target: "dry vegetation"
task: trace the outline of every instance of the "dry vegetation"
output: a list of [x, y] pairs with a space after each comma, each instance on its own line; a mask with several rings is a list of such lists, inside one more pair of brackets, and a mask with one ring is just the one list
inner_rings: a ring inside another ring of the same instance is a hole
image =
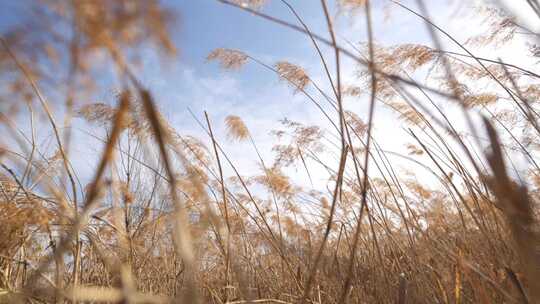
[[[410, 44], [383, 46], [374, 43], [370, 0], [338, 0], [339, 12], [351, 12], [365, 19], [368, 41], [349, 45], [338, 42], [326, 0], [320, 1], [329, 33], [314, 33], [304, 24], [300, 8], [280, 0], [297, 19], [294, 25], [262, 12], [263, 1], [220, 1], [282, 26], [284, 31], [302, 31], [318, 56], [328, 84], [317, 84], [302, 67], [290, 62], [265, 63], [240, 50], [217, 49], [208, 55], [209, 64], [216, 61], [225, 69], [240, 69], [247, 63], [262, 67], [261, 72], [273, 73], [320, 111], [322, 119], [329, 119], [330, 130], [285, 119], [280, 130], [276, 130], [275, 160], [264, 160], [248, 127], [239, 116], [230, 116], [224, 121], [230, 138], [216, 138], [210, 115], [195, 115], [208, 136], [198, 139], [175, 130], [159, 112], [150, 88], [144, 88], [134, 67], [140, 48], [157, 47], [165, 57], [177, 52], [169, 35], [174, 15], [156, 1], [39, 1], [34, 6], [41, 17], [5, 32], [1, 38], [0, 67], [3, 71], [0, 156], [0, 302], [5, 303], [484, 303], [540, 303], [540, 257], [537, 221], [540, 183], [539, 78], [532, 65], [520, 67], [499, 60], [473, 56], [474, 47], [503, 48], [525, 31], [531, 42], [530, 55], [538, 56], [537, 34], [520, 25], [498, 6], [483, 7], [476, 13], [484, 16], [488, 31], [461, 44], [431, 20], [422, 0], [409, 8], [393, 1], [393, 9], [407, 11], [423, 21], [431, 36], [433, 46]], [[88, 185], [84, 185], [71, 162], [72, 122], [81, 118], [103, 132], [95, 135], [104, 145]], [[371, 136], [377, 121], [374, 110], [381, 107], [397, 112], [411, 139], [402, 155], [382, 149], [379, 139]], [[100, 69], [112, 68], [123, 85], [115, 104], [75, 102], [94, 93]], [[246, 142], [258, 161], [260, 175], [245, 176], [235, 168], [234, 155], [228, 155], [222, 145], [225, 140]], [[357, 81], [344, 84], [340, 67], [344, 57], [358, 64]], [[322, 167], [330, 176], [326, 189], [311, 188], [312, 168]], [[441, 106], [454, 108], [469, 127], [468, 132], [459, 131]], [[410, 170], [426, 170], [437, 187], [399, 168], [398, 162], [408, 162]], [[356, 98], [369, 105], [367, 113], [352, 113], [342, 101]], [[36, 127], [51, 129], [54, 149], [43, 147]], [[310, 178], [297, 185], [286, 172], [295, 165]], [[538, 1], [523, 1], [526, 8], [538, 13]], [[442, 40], [453, 44], [460, 52], [443, 51]], [[67, 71], [64, 78], [50, 73], [55, 68]]]

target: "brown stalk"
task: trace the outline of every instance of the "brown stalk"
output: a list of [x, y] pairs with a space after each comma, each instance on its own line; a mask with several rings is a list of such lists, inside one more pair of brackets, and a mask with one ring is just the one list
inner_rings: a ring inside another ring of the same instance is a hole
[[175, 227], [176, 249], [186, 264], [188, 277], [187, 287], [187, 291], [182, 300], [197, 304], [199, 300], [196, 289], [195, 274], [195, 259], [191, 242], [191, 236], [188, 229], [187, 222], [187, 215], [185, 210], [182, 205], [177, 193], [176, 187], [177, 187], [176, 177], [173, 171], [172, 166], [166, 146], [166, 140], [162, 124], [161, 124], [150, 93], [140, 88], [139, 93], [141, 97], [147, 117], [151, 124], [160, 152], [162, 160], [168, 176], [170, 193], [175, 206], [176, 220], [174, 221]]
[[[215, 137], [214, 137], [209, 118], [206, 111], [204, 112], [207, 125], [208, 129], [212, 142], [212, 144], [218, 167], [220, 187], [221, 186], [223, 204], [224, 208], [225, 220], [227, 227], [228, 232], [227, 236], [226, 245], [225, 259], [226, 271], [225, 269], [226, 281], [225, 283], [227, 287], [231, 284], [230, 279], [230, 246], [231, 244], [229, 235], [231, 231], [227, 201], [227, 197], [224, 180], [222, 167], [217, 148], [216, 143]], [[225, 303], [229, 301], [230, 297], [229, 289], [226, 289]]]
[[[70, 231], [66, 234], [55, 249], [54, 255], [52, 257], [56, 259], [62, 256], [64, 252], [70, 248], [70, 244], [74, 237], [78, 236], [80, 229], [86, 224], [89, 215], [96, 203], [96, 199], [102, 186], [102, 178], [109, 162], [115, 145], [119, 137], [124, 125], [125, 116], [129, 106], [129, 101], [128, 97], [125, 93], [120, 100], [120, 104], [116, 113], [112, 130], [110, 136], [99, 163], [87, 193], [81, 214], [77, 215], [77, 216]], [[28, 280], [27, 287], [28, 288], [35, 284], [36, 276], [42, 274], [50, 262], [51, 256], [42, 261], [36, 269], [36, 270]]]
[[491, 151], [486, 156], [493, 175], [484, 177], [490, 188], [497, 200], [497, 204], [501, 209], [506, 218], [515, 246], [517, 252], [528, 284], [528, 298], [533, 303], [540, 301], [540, 267], [538, 262], [540, 258], [537, 248], [538, 244], [538, 236], [535, 230], [538, 224], [533, 212], [533, 204], [529, 196], [526, 186], [518, 185], [510, 179], [507, 173], [498, 135], [494, 128], [487, 119], [484, 119], [486, 130], [491, 141]]
[[346, 143], [344, 128], [345, 128], [345, 121], [341, 95], [341, 90], [340, 53], [337, 47], [336, 40], [332, 23], [325, 0], [321, 0], [321, 2], [325, 15], [330, 36], [332, 40], [332, 46], [335, 52], [336, 70], [336, 95], [338, 108], [341, 143], [341, 155], [339, 165], [338, 173], [335, 186], [328, 220], [322, 242], [317, 252], [312, 266], [308, 275], [301, 301], [303, 304], [310, 297], [311, 289], [321, 258], [323, 252], [331, 229], [338, 198], [338, 194], [340, 194], [348, 151], [348, 147]]
[[358, 244], [362, 217], [364, 208], [367, 208], [368, 178], [369, 152], [370, 152], [371, 136], [375, 105], [377, 85], [377, 79], [375, 70], [374, 57], [373, 35], [371, 18], [370, 1], [368, 0], [365, 3], [366, 21], [368, 36], [369, 60], [368, 68], [371, 73], [371, 87], [369, 108], [367, 136], [366, 140], [363, 171], [362, 188], [360, 212], [356, 226], [351, 253], [349, 260], [347, 276], [342, 293], [340, 297], [340, 302], [346, 302], [352, 281], [352, 276], [354, 261]]

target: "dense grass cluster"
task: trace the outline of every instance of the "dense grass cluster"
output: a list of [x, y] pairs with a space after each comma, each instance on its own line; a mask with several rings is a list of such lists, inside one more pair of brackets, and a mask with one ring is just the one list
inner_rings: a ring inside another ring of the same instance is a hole
[[[212, 113], [196, 113], [194, 119], [208, 136], [199, 139], [174, 128], [160, 112], [151, 88], [144, 88], [132, 59], [141, 48], [158, 48], [165, 57], [177, 51], [169, 36], [174, 15], [157, 1], [89, 1], [37, 1], [34, 6], [42, 18], [30, 18], [27, 25], [5, 31], [1, 38], [0, 67], [3, 71], [0, 154], [0, 303], [457, 303], [540, 303], [540, 242], [537, 217], [540, 198], [540, 168], [537, 163], [540, 146], [539, 107], [540, 87], [534, 65], [522, 67], [497, 59], [474, 56], [476, 48], [500, 48], [512, 44], [519, 34], [527, 33], [532, 58], [539, 54], [535, 43], [540, 35], [517, 22], [504, 8], [494, 5], [477, 8], [485, 20], [486, 32], [461, 43], [432, 21], [423, 0], [408, 6], [389, 0], [393, 7], [417, 16], [431, 35], [431, 46], [416, 44], [378, 45], [373, 34], [372, 5], [369, 0], [337, 0], [338, 12], [348, 11], [365, 20], [366, 42], [341, 44], [326, 0], [320, 3], [328, 33], [313, 33], [302, 18], [301, 8], [280, 0], [296, 19], [294, 24], [264, 13], [262, 1], [219, 1], [289, 30], [304, 33], [320, 61], [326, 83], [317, 83], [301, 66], [285, 61], [268, 63], [240, 50], [218, 48], [208, 55], [207, 60], [231, 71], [252, 64], [277, 77], [319, 111], [326, 127], [284, 119], [275, 131], [274, 159], [264, 159], [253, 134], [240, 116], [229, 115], [224, 122], [211, 121]], [[102, 145], [92, 176], [81, 176], [72, 163], [72, 127], [79, 120], [99, 131], [89, 134]], [[410, 142], [402, 152], [384, 150], [384, 139], [373, 136], [377, 123], [376, 108], [394, 112]], [[83, 96], [92, 96], [101, 70], [111, 68], [123, 85], [113, 103], [76, 103]], [[256, 158], [259, 173], [248, 177], [237, 169], [238, 160], [223, 147], [228, 140], [247, 146]], [[353, 60], [357, 65], [357, 80], [344, 84], [342, 61]], [[313, 187], [314, 172], [325, 172], [329, 179], [325, 187]], [[40, 128], [50, 129], [53, 148], [41, 145]], [[347, 104], [351, 100], [368, 104], [366, 113], [353, 112]], [[218, 138], [213, 129], [223, 122], [229, 138]], [[293, 183], [293, 166], [307, 179]], [[66, 76], [50, 75], [51, 67], [67, 70]], [[525, 8], [538, 13], [539, 2], [529, 1]], [[448, 45], [460, 51], [446, 51]]]

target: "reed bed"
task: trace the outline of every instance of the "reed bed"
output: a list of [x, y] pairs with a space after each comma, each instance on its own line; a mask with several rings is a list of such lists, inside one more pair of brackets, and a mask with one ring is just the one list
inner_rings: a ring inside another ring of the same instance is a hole
[[[317, 83], [302, 66], [286, 61], [268, 63], [241, 50], [218, 48], [207, 55], [207, 62], [238, 73], [248, 64], [274, 75], [317, 111], [327, 127], [284, 119], [275, 131], [274, 159], [265, 159], [248, 125], [233, 113], [223, 121], [213, 121], [211, 112], [194, 113], [194, 121], [207, 135], [198, 139], [174, 128], [161, 113], [152, 89], [144, 87], [132, 57], [135, 51], [154, 46], [165, 58], [177, 52], [171, 36], [174, 15], [158, 1], [36, 1], [35, 6], [43, 17], [2, 34], [0, 60], [7, 84], [2, 99], [0, 153], [0, 303], [501, 303], [540, 303], [540, 270], [538, 212], [540, 189], [538, 103], [540, 92], [535, 66], [518, 66], [498, 59], [474, 56], [475, 48], [498, 48], [511, 43], [524, 32], [531, 41], [530, 54], [538, 58], [537, 33], [520, 24], [500, 5], [480, 7], [477, 13], [484, 17], [487, 31], [462, 43], [430, 19], [429, 3], [419, 0], [410, 5], [388, 0], [392, 7], [417, 17], [429, 32], [431, 44], [378, 45], [374, 36], [373, 0], [337, 0], [338, 10], [364, 19], [366, 41], [351, 43], [340, 38], [331, 8], [325, 0], [320, 2], [327, 33], [315, 33], [304, 23], [301, 6], [285, 0], [275, 1], [289, 10], [294, 22], [264, 13], [264, 1], [222, 0], [218, 1], [288, 30], [303, 33], [321, 63], [324, 83]], [[92, 134], [101, 147], [92, 176], [82, 176], [73, 164], [74, 121], [82, 121], [99, 131]], [[122, 86], [112, 103], [76, 103], [95, 90], [97, 57], [106, 59]], [[410, 142], [403, 151], [388, 151], [374, 130], [378, 127], [377, 111], [384, 109], [399, 117], [399, 126]], [[227, 141], [242, 144], [252, 151], [260, 173], [248, 177], [238, 170], [238, 160], [224, 148]], [[343, 61], [354, 61], [358, 70], [354, 83], [344, 83]], [[53, 63], [68, 71], [61, 84], [48, 74]], [[321, 169], [329, 177], [325, 188], [313, 188], [313, 180]], [[349, 110], [350, 99], [367, 105], [365, 114]], [[53, 148], [42, 146], [42, 127], [50, 131]], [[303, 182], [292, 182], [291, 166], [307, 177]], [[522, 5], [539, 15], [540, 4], [534, 0]], [[227, 128], [228, 136], [221, 139], [214, 131], [218, 125]], [[445, 50], [448, 43], [459, 52]]]

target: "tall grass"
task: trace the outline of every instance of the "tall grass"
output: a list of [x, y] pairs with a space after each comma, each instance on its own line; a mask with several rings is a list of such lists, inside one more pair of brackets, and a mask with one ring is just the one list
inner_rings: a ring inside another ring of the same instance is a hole
[[[274, 160], [265, 159], [249, 127], [240, 116], [230, 115], [222, 122], [212, 121], [212, 113], [194, 113], [194, 120], [208, 136], [200, 138], [184, 135], [166, 121], [150, 88], [143, 87], [138, 69], [134, 69], [130, 57], [140, 48], [156, 47], [165, 57], [177, 51], [168, 33], [174, 25], [172, 14], [157, 1], [101, 1], [35, 2], [43, 18], [30, 20], [30, 25], [3, 33], [0, 63], [9, 83], [2, 111], [0, 202], [0, 303], [465, 303], [540, 303], [540, 264], [537, 214], [540, 188], [538, 106], [540, 90], [534, 67], [520, 67], [499, 59], [474, 56], [475, 47], [494, 48], [510, 43], [523, 31], [534, 41], [539, 35], [515, 21], [503, 8], [485, 6], [478, 10], [488, 24], [487, 31], [463, 44], [429, 18], [429, 7], [421, 0], [414, 6], [391, 1], [393, 8], [413, 15], [426, 25], [433, 46], [414, 44], [383, 46], [375, 43], [372, 1], [337, 0], [338, 9], [364, 17], [367, 41], [357, 44], [340, 41], [328, 3], [321, 0], [321, 11], [328, 33], [314, 33], [302, 18], [302, 10], [285, 0], [278, 1], [295, 17], [295, 24], [264, 13], [264, 1], [218, 1], [290, 30], [304, 33], [325, 72], [320, 84], [298, 64], [282, 61], [271, 64], [240, 50], [218, 48], [207, 56], [208, 64], [217, 61], [222, 68], [238, 70], [249, 63], [275, 75], [319, 111], [329, 129], [284, 119], [281, 129], [275, 130]], [[89, 134], [103, 145], [92, 177], [82, 176], [72, 163], [74, 118], [82, 119], [100, 131]], [[116, 104], [76, 104], [77, 97], [92, 93], [96, 72], [94, 59], [104, 56], [122, 85]], [[377, 112], [384, 108], [395, 113], [410, 141], [405, 152], [388, 151], [384, 147], [385, 138], [376, 138]], [[243, 142], [251, 149], [261, 173], [246, 177], [237, 167], [237, 159], [226, 151], [225, 141]], [[358, 64], [358, 76], [354, 83], [344, 83], [342, 67], [345, 58]], [[40, 131], [45, 125], [53, 132], [54, 148], [41, 146]], [[346, 101], [355, 98], [367, 104], [366, 114], [350, 111]], [[313, 176], [322, 170], [330, 177], [325, 188], [314, 189]], [[64, 80], [46, 75], [54, 62], [69, 72]], [[287, 173], [292, 165], [302, 170], [307, 180], [297, 183]], [[49, 100], [50, 87], [65, 91], [65, 100]], [[220, 138], [213, 130], [218, 123], [225, 124], [229, 138]], [[63, 107], [62, 124], [51, 107]], [[444, 50], [444, 43], [450, 43], [460, 52]], [[535, 1], [527, 1], [534, 12], [540, 5]], [[417, 82], [418, 75], [427, 75], [425, 82]], [[428, 176], [414, 174], [413, 170], [426, 171]], [[536, 44], [529, 49], [537, 57]], [[457, 127], [465, 123], [467, 132]]]

